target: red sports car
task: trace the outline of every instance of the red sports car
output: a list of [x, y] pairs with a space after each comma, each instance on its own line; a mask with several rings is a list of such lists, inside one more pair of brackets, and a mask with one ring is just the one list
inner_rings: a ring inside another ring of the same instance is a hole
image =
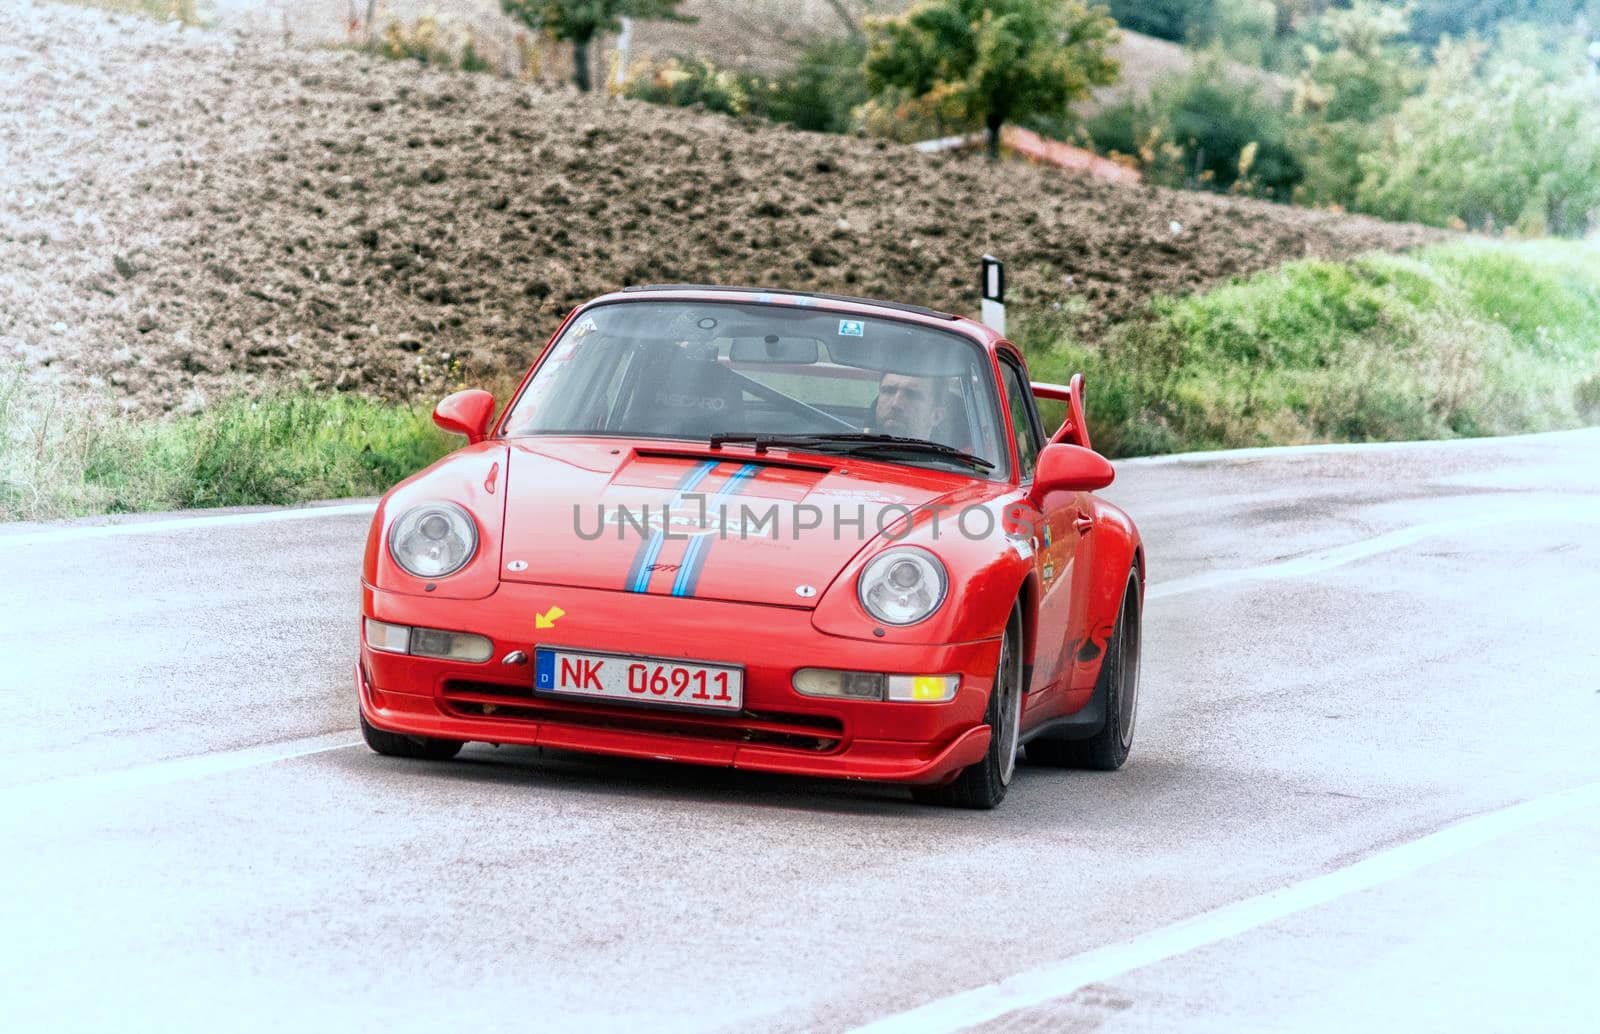
[[[434, 420], [470, 444], [390, 490], [376, 509], [364, 558], [361, 651], [355, 674], [365, 741], [380, 754], [445, 760], [473, 740], [798, 774], [907, 783], [918, 800], [986, 809], [1003, 799], [1023, 746], [1031, 762], [1115, 770], [1129, 755], [1136, 715], [1144, 561], [1140, 538], [1129, 516], [1090, 493], [1113, 481], [1112, 465], [1088, 447], [1079, 376], [1067, 387], [1031, 383], [1020, 351], [983, 324], [918, 307], [811, 293], [667, 285], [614, 292], [575, 309], [552, 338], [499, 418], [488, 392], [462, 391], [440, 402]], [[1067, 419], [1050, 435], [1041, 425], [1035, 397], [1066, 402]]]

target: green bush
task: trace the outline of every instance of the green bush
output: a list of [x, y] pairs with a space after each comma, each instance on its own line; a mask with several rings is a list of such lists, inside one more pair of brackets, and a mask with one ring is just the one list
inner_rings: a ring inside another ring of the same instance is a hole
[[1278, 5], [1272, 0], [1216, 0], [1195, 16], [1189, 27], [1189, 43], [1193, 46], [1212, 46], [1236, 61], [1255, 67], [1278, 67], [1293, 50], [1286, 39], [1278, 37]]
[[397, 19], [391, 19], [385, 28], [379, 49], [384, 56], [397, 60], [411, 59], [423, 64], [448, 66], [454, 63], [452, 54], [443, 40], [437, 18], [431, 15], [423, 15], [409, 25]]
[[1600, 399], [1600, 252], [1594, 246], [1546, 242], [1511, 245], [1471, 242], [1430, 248], [1414, 256], [1369, 256], [1347, 263], [1300, 261], [1194, 297], [1156, 300], [1143, 318], [1113, 329], [1103, 342], [1092, 346], [1070, 339], [1059, 320], [1035, 317], [1018, 333], [1036, 379], [1062, 380], [1078, 369], [1087, 373], [1089, 421], [1097, 448], [1117, 456], [1186, 450], [1328, 441], [1402, 440], [1520, 432], [1574, 426], [1593, 418]]
[[1486, 60], [1481, 44], [1442, 44], [1424, 92], [1401, 105], [1379, 147], [1359, 160], [1363, 175], [1355, 200], [1358, 208], [1388, 218], [1485, 229], [1514, 228], [1525, 234], [1582, 235], [1600, 219], [1600, 86], [1586, 76], [1551, 82], [1536, 69], [1511, 61]]
[[456, 33], [441, 22], [434, 14], [424, 14], [408, 24], [397, 19], [390, 19], [380, 40], [364, 47], [392, 60], [414, 60], [422, 64], [445, 68], [455, 67], [467, 73], [495, 72], [495, 66], [478, 51], [474, 35], [469, 29], [459, 35], [459, 47]]
[[469, 32], [466, 37], [461, 50], [458, 66], [464, 72], [478, 73], [495, 71], [493, 64], [481, 55], [476, 48], [475, 37]]
[[[1306, 171], [1295, 198], [1305, 203], [1339, 205], [1388, 218], [1464, 228], [1578, 236], [1600, 223], [1600, 88], [1590, 72], [1581, 36], [1551, 26], [1501, 23], [1497, 17], [1477, 27], [1497, 26], [1495, 46], [1476, 40], [1440, 43], [1426, 69], [1416, 48], [1402, 43], [1408, 30], [1405, 10], [1360, 0], [1350, 8], [1329, 10], [1315, 25], [1306, 70], [1296, 88], [1294, 128], [1290, 140]], [[1422, 14], [1442, 12], [1424, 5]]]
[[863, 43], [842, 39], [817, 41], [806, 48], [794, 68], [777, 78], [770, 80], [756, 74], [724, 69], [707, 60], [676, 57], [632, 76], [624, 88], [625, 96], [657, 103], [685, 107], [699, 105], [711, 111], [738, 116], [749, 115], [794, 125], [800, 129], [836, 133], [848, 133], [856, 126], [855, 110], [868, 99], [862, 64], [865, 52]]
[[1281, 106], [1262, 97], [1256, 85], [1231, 78], [1225, 58], [1213, 51], [1200, 57], [1187, 72], [1158, 84], [1147, 102], [1111, 105], [1090, 119], [1085, 130], [1096, 149], [1136, 157], [1149, 180], [1165, 185], [1195, 189], [1230, 190], [1286, 200], [1303, 174], [1298, 159], [1288, 146], [1286, 113]]
[[1575, 404], [1580, 418], [1589, 423], [1600, 423], [1600, 372], [1581, 380], [1575, 388]]
[[705, 60], [673, 58], [663, 64], [631, 79], [623, 90], [626, 96], [655, 103], [686, 107], [699, 105], [708, 110], [731, 115], [765, 115], [769, 106], [770, 84], [759, 76], [722, 69]]
[[1329, 10], [1310, 27], [1314, 42], [1306, 47], [1306, 66], [1295, 86], [1290, 141], [1306, 173], [1294, 196], [1302, 203], [1352, 206], [1363, 175], [1360, 158], [1380, 146], [1387, 120], [1423, 84], [1422, 59], [1417, 48], [1399, 43], [1408, 28], [1404, 10], [1364, 0], [1347, 9]]
[[846, 134], [856, 127], [856, 110], [867, 102], [869, 95], [864, 71], [865, 47], [860, 41], [845, 39], [816, 41], [805, 49], [795, 67], [772, 84], [767, 117], [807, 130]]
[[[1139, 156], [1144, 138], [1155, 119], [1147, 106], [1127, 100], [1103, 106], [1085, 121], [1084, 131], [1089, 143], [1098, 151], [1133, 157]], [[1055, 126], [1059, 130], [1065, 127]]]

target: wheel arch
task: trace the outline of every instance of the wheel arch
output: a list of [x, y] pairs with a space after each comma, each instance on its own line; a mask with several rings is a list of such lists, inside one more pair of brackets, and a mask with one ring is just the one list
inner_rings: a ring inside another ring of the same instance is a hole
[[1024, 688], [1031, 687], [1035, 653], [1038, 641], [1038, 609], [1040, 590], [1036, 572], [1029, 571], [1022, 580], [1015, 595], [1013, 610], [1020, 610], [1022, 631], [1021, 658], [1024, 669]]
[[1104, 655], [1106, 643], [1113, 629], [1122, 604], [1130, 573], [1137, 570], [1140, 576], [1141, 608], [1143, 602], [1145, 562], [1142, 541], [1136, 528], [1128, 517], [1116, 508], [1102, 504], [1101, 519], [1097, 522], [1088, 602], [1083, 633], [1075, 651], [1070, 683], [1075, 691], [1087, 691], [1095, 685]]

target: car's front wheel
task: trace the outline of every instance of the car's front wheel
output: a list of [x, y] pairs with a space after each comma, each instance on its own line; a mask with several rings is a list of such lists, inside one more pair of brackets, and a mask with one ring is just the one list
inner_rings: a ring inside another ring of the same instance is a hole
[[363, 715], [358, 714], [362, 735], [370, 749], [382, 755], [425, 760], [450, 760], [461, 750], [464, 744], [460, 741], [408, 736], [378, 729], [370, 724]]
[[1020, 611], [1014, 609], [1002, 639], [1000, 656], [985, 718], [992, 731], [988, 750], [983, 760], [962, 770], [954, 780], [944, 785], [912, 788], [913, 798], [921, 803], [984, 810], [995, 808], [1004, 797], [1015, 772], [1019, 748], [1023, 691], [1022, 632]]

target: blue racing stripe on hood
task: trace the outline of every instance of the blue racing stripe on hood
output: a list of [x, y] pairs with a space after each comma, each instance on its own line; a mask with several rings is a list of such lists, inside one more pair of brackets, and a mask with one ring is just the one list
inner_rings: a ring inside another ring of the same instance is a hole
[[665, 520], [671, 509], [681, 502], [684, 495], [690, 492], [719, 465], [718, 461], [707, 461], [696, 465], [687, 470], [676, 486], [674, 493], [664, 505], [662, 526], [652, 531], [650, 535], [644, 538], [635, 554], [626, 577], [625, 587], [628, 591], [642, 593], [648, 590], [652, 567], [659, 557], [666, 532]]
[[[672, 596], [692, 596], [699, 576], [712, 543], [713, 535], [708, 533], [696, 537], [690, 544], [672, 587]], [[734, 473], [710, 501], [708, 509], [720, 502], [738, 493], [760, 468], [755, 464], [746, 464]]]

